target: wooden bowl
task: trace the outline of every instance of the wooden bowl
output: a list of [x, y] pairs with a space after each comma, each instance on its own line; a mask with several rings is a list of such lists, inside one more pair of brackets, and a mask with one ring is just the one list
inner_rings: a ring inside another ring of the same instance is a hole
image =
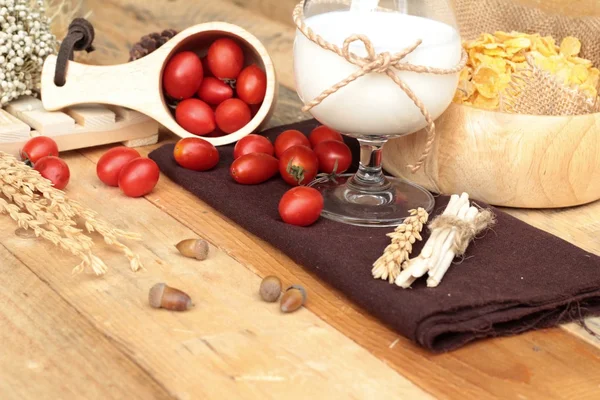
[[577, 116], [542, 116], [509, 114], [478, 109], [468, 106], [452, 104], [446, 112], [436, 120], [436, 139], [432, 153], [426, 164], [414, 175], [406, 166], [418, 158], [424, 147], [427, 133], [423, 131], [392, 140], [385, 145], [383, 153], [384, 168], [391, 174], [417, 183], [433, 191], [436, 184], [443, 193], [467, 192], [474, 198], [498, 206], [533, 208], [553, 208], [580, 205], [600, 199], [600, 113]]
[[206, 54], [209, 45], [218, 37], [231, 37], [241, 45], [244, 51], [247, 65], [255, 63], [266, 72], [267, 88], [264, 101], [252, 120], [240, 130], [221, 137], [201, 136], [216, 146], [230, 144], [251, 133], [258, 131], [268, 122], [275, 108], [278, 90], [276, 75], [272, 60], [262, 43], [254, 36], [239, 26], [221, 22], [212, 22], [193, 26], [179, 33], [158, 49], [146, 56], [133, 62], [111, 66], [95, 66], [82, 64], [71, 61], [68, 64], [65, 86], [60, 87], [54, 84], [54, 75], [57, 57], [49, 56], [45, 61], [42, 74], [42, 99], [44, 107], [48, 110], [58, 110], [72, 105], [90, 103], [116, 105], [136, 110], [149, 116], [180, 137], [199, 137], [182, 128], [176, 121], [164, 98], [162, 86], [162, 75], [164, 67], [171, 56], [180, 51], [191, 50], [202, 56]]

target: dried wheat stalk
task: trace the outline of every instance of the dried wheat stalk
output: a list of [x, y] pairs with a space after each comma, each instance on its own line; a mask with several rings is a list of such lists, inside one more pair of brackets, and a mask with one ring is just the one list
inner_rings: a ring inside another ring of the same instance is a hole
[[372, 272], [374, 279], [388, 280], [390, 284], [395, 281], [401, 270], [403, 263], [410, 258], [409, 256], [412, 251], [412, 246], [416, 240], [422, 240], [420, 233], [429, 216], [427, 212], [421, 207], [416, 210], [410, 210], [410, 216], [391, 233], [386, 235], [391, 238], [391, 244], [386, 247], [382, 256], [373, 264]]
[[119, 238], [137, 240], [141, 239], [139, 235], [117, 229], [99, 217], [97, 213], [66, 197], [65, 193], [54, 188], [50, 182], [44, 178], [37, 172], [7, 153], [0, 152], [0, 213], [7, 213], [21, 228], [33, 230], [36, 236], [43, 238], [81, 258], [82, 262], [73, 271], [79, 272], [90, 266], [97, 275], [105, 273], [107, 268], [103, 261], [92, 254], [93, 240], [84, 234], [83, 230], [77, 227], [76, 218], [81, 218], [86, 230], [91, 233], [95, 231], [102, 235], [106, 243], [121, 250], [128, 259], [132, 270], [136, 271], [142, 267], [140, 257], [119, 241]]

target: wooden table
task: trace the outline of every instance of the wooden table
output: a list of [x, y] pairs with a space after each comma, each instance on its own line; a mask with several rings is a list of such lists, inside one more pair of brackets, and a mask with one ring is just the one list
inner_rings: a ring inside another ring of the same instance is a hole
[[[7, 217], [0, 217], [0, 370], [0, 399], [128, 398], [231, 399], [311, 398], [340, 399], [458, 398], [463, 399], [600, 399], [600, 342], [575, 324], [509, 337], [481, 341], [449, 354], [431, 355], [391, 331], [268, 244], [251, 235], [164, 177], [154, 191], [144, 199], [125, 199], [118, 190], [105, 187], [95, 177], [95, 163], [107, 148], [95, 148], [64, 155], [73, 172], [68, 194], [95, 209], [120, 228], [142, 233], [145, 241], [132, 247], [140, 254], [147, 269], [134, 274], [120, 255], [98, 242], [98, 253], [111, 268], [102, 279], [87, 274], [70, 275], [77, 260], [40, 241], [15, 237], [15, 227]], [[293, 0], [199, 1], [89, 0], [83, 9], [93, 11], [98, 51], [93, 54], [92, 62], [110, 64], [127, 61], [129, 47], [143, 34], [169, 27], [180, 29], [204, 21], [223, 20], [243, 26], [262, 39], [276, 62], [282, 87], [280, 104], [272, 125], [309, 118], [301, 114], [293, 86], [291, 53], [294, 31], [289, 18]], [[511, 214], [600, 255], [600, 203], [571, 209], [548, 211], [508, 210]], [[286, 284], [299, 283], [308, 289], [310, 300], [298, 313], [282, 315], [276, 305], [264, 303], [256, 295], [262, 275], [277, 274]], [[195, 310], [183, 314], [152, 310], [147, 303], [148, 288], [160, 280], [189, 292], [196, 304]], [[210, 258], [201, 263], [180, 257], [172, 246], [181, 239], [201, 236], [212, 243]], [[589, 319], [588, 326], [600, 333], [600, 320]], [[160, 144], [175, 139], [164, 135]], [[141, 149], [146, 154], [156, 146]]]

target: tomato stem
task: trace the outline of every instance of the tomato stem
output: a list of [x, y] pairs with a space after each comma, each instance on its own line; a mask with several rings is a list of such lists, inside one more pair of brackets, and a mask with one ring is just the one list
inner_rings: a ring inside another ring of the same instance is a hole
[[33, 168], [33, 163], [30, 159], [30, 157], [27, 152], [23, 151], [22, 150], [21, 155], [24, 164], [32, 168]]
[[291, 159], [286, 168], [286, 172], [292, 176], [298, 183], [299, 184], [301, 184], [304, 179], [304, 173], [305, 171], [303, 167], [295, 165], [294, 166]]
[[221, 80], [228, 85], [233, 89], [237, 88], [236, 87], [236, 79], [225, 78]]
[[326, 178], [330, 180], [336, 184], [338, 184], [337, 179], [337, 178], [341, 175], [337, 173], [338, 167], [338, 160], [336, 159], [334, 163], [334, 165], [333, 169], [331, 173], [322, 173], [317, 175], [316, 178]]

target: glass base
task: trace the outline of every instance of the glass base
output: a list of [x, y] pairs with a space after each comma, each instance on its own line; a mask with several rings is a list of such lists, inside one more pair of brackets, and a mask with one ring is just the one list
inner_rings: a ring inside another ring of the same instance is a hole
[[394, 227], [402, 223], [409, 215], [409, 210], [423, 207], [429, 214], [433, 209], [435, 202], [431, 193], [419, 186], [399, 178], [386, 177], [386, 186], [373, 190], [367, 190], [359, 185], [354, 185], [352, 178], [355, 174], [344, 174], [336, 177], [334, 181], [328, 177], [316, 179], [308, 185], [320, 191], [324, 200], [324, 207], [321, 215], [326, 218], [351, 225], [375, 227]]

